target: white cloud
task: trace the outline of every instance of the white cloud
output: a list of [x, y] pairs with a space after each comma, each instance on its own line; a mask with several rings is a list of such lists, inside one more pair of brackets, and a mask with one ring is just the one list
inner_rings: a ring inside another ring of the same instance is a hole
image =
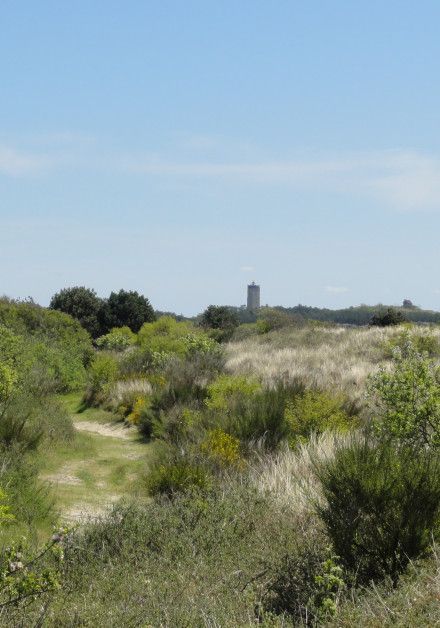
[[341, 286], [326, 286], [325, 289], [326, 292], [334, 294], [340, 294], [345, 293], [349, 291], [349, 288]]
[[243, 272], [250, 272], [254, 271], [254, 267], [252, 266], [248, 266], [244, 265], [246, 266], [241, 266], [240, 270]]
[[7, 147], [0, 146], [0, 175], [2, 174], [7, 176], [18, 177], [33, 175], [37, 175], [46, 170], [50, 167], [51, 163], [50, 159], [46, 156], [21, 152]]

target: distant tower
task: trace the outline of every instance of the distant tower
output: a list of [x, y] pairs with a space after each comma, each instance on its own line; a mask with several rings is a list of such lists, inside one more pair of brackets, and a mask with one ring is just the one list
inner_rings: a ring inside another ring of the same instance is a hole
[[247, 290], [247, 310], [252, 311], [258, 309], [260, 306], [260, 286], [255, 284], [253, 281], [252, 284], [248, 285]]

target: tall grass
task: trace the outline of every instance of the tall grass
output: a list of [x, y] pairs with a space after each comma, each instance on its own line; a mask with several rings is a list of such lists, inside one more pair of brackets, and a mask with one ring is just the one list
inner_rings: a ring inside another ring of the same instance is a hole
[[[233, 342], [226, 346], [226, 370], [234, 374], [242, 374], [262, 377], [264, 384], [271, 385], [282, 377], [287, 380], [300, 379], [308, 387], [344, 392], [356, 401], [363, 396], [366, 378], [389, 359], [389, 352], [386, 348], [391, 339], [402, 333], [402, 328], [351, 328], [341, 327], [307, 328], [288, 328], [260, 336], [254, 336], [239, 342]], [[418, 334], [432, 334], [435, 338], [440, 339], [440, 329], [417, 330]]]

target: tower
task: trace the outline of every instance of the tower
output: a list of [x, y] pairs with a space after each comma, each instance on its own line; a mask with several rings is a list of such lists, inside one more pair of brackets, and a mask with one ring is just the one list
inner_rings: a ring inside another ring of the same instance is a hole
[[260, 306], [260, 286], [255, 284], [255, 282], [251, 282], [253, 283], [247, 286], [247, 310], [252, 311], [258, 309]]

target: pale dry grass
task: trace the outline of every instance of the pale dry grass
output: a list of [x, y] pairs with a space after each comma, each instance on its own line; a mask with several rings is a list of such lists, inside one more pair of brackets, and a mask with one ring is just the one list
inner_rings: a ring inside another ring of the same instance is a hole
[[112, 403], [116, 404], [121, 403], [129, 396], [135, 395], [144, 396], [148, 395], [152, 393], [152, 386], [148, 380], [140, 378], [135, 379], [130, 379], [117, 381], [111, 389], [109, 397]]
[[[298, 378], [309, 386], [338, 391], [348, 394], [353, 400], [358, 400], [364, 395], [364, 387], [367, 377], [386, 362], [384, 348], [387, 341], [394, 335], [402, 332], [402, 328], [363, 328], [331, 327], [319, 328], [286, 329], [263, 336], [253, 337], [240, 342], [230, 343], [226, 349], [226, 369], [233, 374], [246, 374], [261, 377], [265, 384], [270, 385], [280, 378], [291, 380]], [[430, 333], [440, 337], [440, 330], [417, 328], [417, 334]]]
[[319, 436], [313, 435], [307, 443], [301, 445], [294, 451], [287, 447], [276, 454], [257, 456], [250, 468], [249, 475], [252, 483], [263, 495], [269, 495], [282, 506], [294, 510], [296, 514], [314, 511], [314, 505], [322, 499], [320, 485], [315, 472], [315, 465], [333, 458], [336, 447], [346, 437], [327, 432]]

